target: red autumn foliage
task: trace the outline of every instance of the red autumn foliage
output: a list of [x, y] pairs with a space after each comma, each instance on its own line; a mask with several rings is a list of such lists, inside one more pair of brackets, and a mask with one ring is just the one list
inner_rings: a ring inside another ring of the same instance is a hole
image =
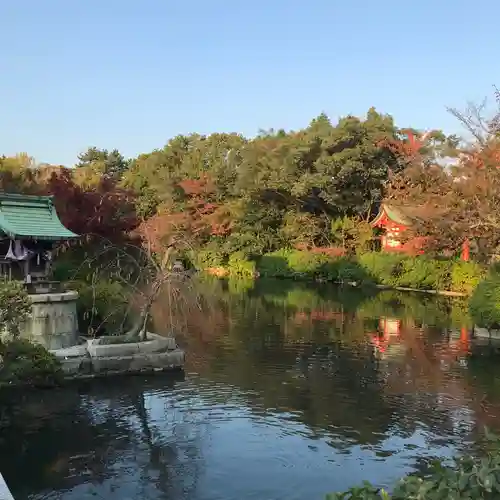
[[174, 214], [167, 213], [163, 214], [157, 214], [149, 219], [144, 221], [140, 224], [135, 232], [142, 240], [144, 245], [152, 252], [158, 252], [164, 247], [169, 245], [178, 246], [181, 239], [186, 222], [184, 214], [180, 213]]
[[223, 235], [229, 233], [231, 226], [230, 219], [224, 208], [213, 201], [215, 190], [213, 184], [206, 176], [199, 179], [189, 179], [181, 181], [179, 185], [184, 195], [184, 207], [183, 211], [159, 213], [141, 224], [137, 231], [144, 241], [153, 252], [159, 251], [162, 247], [171, 245], [178, 246], [189, 246], [194, 244], [198, 238], [213, 235]]
[[199, 179], [187, 179], [179, 182], [179, 185], [183, 191], [187, 196], [198, 196], [205, 197], [209, 196], [214, 193], [215, 189], [213, 184], [207, 176], [203, 176]]
[[99, 236], [112, 241], [119, 241], [124, 239], [138, 224], [132, 197], [130, 193], [118, 188], [115, 182], [104, 176], [92, 190], [86, 190], [75, 183], [69, 170], [64, 170], [57, 173], [53, 173], [42, 189], [43, 194], [53, 195], [57, 211], [63, 224], [77, 234], [88, 237]]
[[492, 141], [480, 148], [475, 148], [469, 151], [462, 152], [461, 160], [461, 164], [467, 168], [475, 168], [480, 169], [490, 167], [500, 168], [500, 144], [496, 141]]
[[401, 140], [389, 139], [384, 140], [379, 143], [379, 147], [385, 147], [402, 160], [406, 165], [418, 160], [422, 149], [425, 145], [430, 133], [428, 132], [418, 136], [411, 130], [405, 130], [401, 132], [406, 135], [406, 139]]

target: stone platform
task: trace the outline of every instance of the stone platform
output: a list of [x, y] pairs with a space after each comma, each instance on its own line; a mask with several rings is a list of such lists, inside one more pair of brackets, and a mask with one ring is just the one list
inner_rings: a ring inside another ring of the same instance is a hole
[[0, 500], [14, 500], [14, 498], [11, 493], [2, 475], [0, 473]]
[[123, 374], [146, 373], [161, 371], [180, 370], [184, 368], [184, 351], [178, 347], [173, 337], [164, 337], [148, 332], [146, 342], [129, 342], [119, 343], [120, 337], [106, 337], [95, 339], [82, 339], [79, 345], [66, 348], [49, 350], [61, 361], [63, 371], [68, 378], [86, 378], [92, 376], [119, 375]]

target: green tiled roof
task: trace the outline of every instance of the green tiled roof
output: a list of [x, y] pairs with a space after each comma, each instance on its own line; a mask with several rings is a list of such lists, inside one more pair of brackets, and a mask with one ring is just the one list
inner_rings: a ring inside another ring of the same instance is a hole
[[407, 226], [411, 225], [411, 221], [409, 217], [408, 217], [399, 209], [390, 205], [384, 204], [384, 208], [387, 215], [392, 221], [402, 225], [407, 225]]
[[77, 237], [79, 236], [66, 228], [61, 222], [53, 204], [53, 200], [51, 196], [36, 196], [0, 193], [0, 232], [1, 232], [12, 238], [29, 238], [41, 240], [63, 240]]
[[374, 226], [378, 224], [385, 213], [391, 221], [404, 226], [411, 226], [413, 217], [410, 214], [411, 210], [406, 209], [406, 210], [384, 203], [381, 206], [378, 214], [371, 224]]

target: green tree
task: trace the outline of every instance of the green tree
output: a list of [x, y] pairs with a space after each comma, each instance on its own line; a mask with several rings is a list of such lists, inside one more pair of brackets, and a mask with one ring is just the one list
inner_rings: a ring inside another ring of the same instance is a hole
[[78, 161], [75, 166], [80, 169], [87, 169], [110, 177], [114, 179], [120, 179], [128, 168], [130, 163], [130, 160], [125, 159], [121, 153], [116, 149], [109, 151], [106, 149], [99, 149], [95, 147], [90, 147], [86, 150], [78, 155]]
[[31, 312], [31, 303], [28, 295], [22, 283], [13, 281], [0, 280], [0, 325], [3, 325], [8, 333], [15, 339], [19, 336], [22, 323], [27, 319]]

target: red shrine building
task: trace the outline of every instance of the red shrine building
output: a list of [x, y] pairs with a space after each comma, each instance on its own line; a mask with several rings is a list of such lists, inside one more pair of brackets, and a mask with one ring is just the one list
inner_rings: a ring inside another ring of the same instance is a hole
[[425, 240], [421, 237], [403, 241], [402, 235], [412, 224], [413, 217], [410, 210], [404, 210], [385, 203], [381, 205], [378, 215], [371, 223], [372, 227], [385, 230], [380, 238], [381, 242], [381, 248], [383, 251], [413, 253], [424, 253], [421, 249]]
[[[379, 228], [384, 231], [380, 238], [382, 251], [395, 252], [402, 252], [410, 254], [424, 254], [423, 250], [425, 241], [425, 237], [417, 237], [406, 240], [403, 237], [403, 233], [410, 227], [417, 217], [415, 211], [409, 208], [403, 208], [397, 207], [383, 202], [381, 206], [378, 214], [371, 224], [373, 228]], [[465, 261], [469, 261], [469, 243], [465, 242], [462, 247], [461, 258]]]

